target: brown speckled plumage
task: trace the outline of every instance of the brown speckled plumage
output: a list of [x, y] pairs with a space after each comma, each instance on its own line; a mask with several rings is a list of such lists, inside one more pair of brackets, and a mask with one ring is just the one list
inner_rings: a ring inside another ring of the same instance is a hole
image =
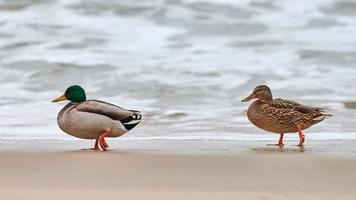
[[269, 102], [264, 102], [257, 100], [253, 103], [250, 106], [247, 113], [249, 120], [256, 126], [267, 131], [277, 133], [289, 133], [298, 131], [296, 125], [298, 123], [301, 125], [302, 129], [306, 129], [315, 124], [324, 120], [327, 115], [322, 114], [322, 109], [305, 106], [292, 101], [280, 99], [275, 99]]
[[258, 99], [251, 104], [247, 112], [247, 115], [250, 122], [259, 128], [260, 128], [269, 132], [277, 133], [281, 134], [280, 139], [277, 145], [279, 146], [283, 146], [283, 134], [288, 133], [299, 132], [300, 141], [299, 145], [302, 146], [304, 142], [304, 136], [302, 130], [306, 129], [315, 124], [318, 123], [331, 116], [332, 115], [324, 114], [324, 109], [320, 108], [307, 106], [297, 103], [293, 101], [281, 99], [273, 99], [271, 90], [268, 86], [262, 85], [256, 87], [252, 93], [241, 102], [245, 102], [254, 99]]

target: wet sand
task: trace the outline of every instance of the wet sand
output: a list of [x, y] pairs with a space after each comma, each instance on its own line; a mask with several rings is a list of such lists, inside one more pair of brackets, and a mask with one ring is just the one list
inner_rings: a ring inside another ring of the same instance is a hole
[[[81, 141], [0, 141], [0, 199], [131, 199], [278, 199], [356, 199], [356, 159], [353, 148], [345, 148], [356, 143], [352, 141], [340, 141], [314, 142], [314, 146], [318, 144], [319, 148], [306, 146], [304, 150], [291, 146], [281, 149], [270, 147], [265, 147], [262, 142], [233, 142], [193, 141], [189, 142], [179, 141], [109, 141], [113, 150], [108, 152], [86, 152], [78, 150], [92, 144]], [[327, 146], [334, 147], [329, 153]]]

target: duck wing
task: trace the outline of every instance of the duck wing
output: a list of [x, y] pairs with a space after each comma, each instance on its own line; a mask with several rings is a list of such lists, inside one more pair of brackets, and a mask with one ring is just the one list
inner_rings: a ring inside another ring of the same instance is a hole
[[303, 114], [317, 113], [322, 114], [324, 111], [324, 109], [320, 108], [303, 105], [296, 102], [290, 100], [278, 99], [274, 99], [271, 103], [270, 101], [270, 106], [281, 109], [291, 109], [295, 111], [299, 112]]
[[82, 112], [86, 112], [93, 113], [106, 116], [114, 120], [117, 120], [124, 121], [129, 119], [132, 120], [131, 118], [137, 118], [140, 112], [138, 111], [131, 110], [127, 110], [116, 105], [101, 101], [95, 100], [89, 100], [78, 104], [75, 108], [76, 110]]

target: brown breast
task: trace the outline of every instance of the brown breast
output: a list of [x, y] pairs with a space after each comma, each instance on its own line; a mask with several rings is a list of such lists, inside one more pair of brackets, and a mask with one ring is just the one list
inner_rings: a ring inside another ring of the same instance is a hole
[[277, 133], [281, 133], [296, 132], [297, 130], [293, 123], [290, 123], [284, 119], [282, 121], [279, 116], [275, 115], [267, 110], [265, 109], [268, 107], [267, 103], [262, 102], [258, 100], [251, 104], [247, 112], [247, 115], [250, 122], [259, 128], [269, 132]]

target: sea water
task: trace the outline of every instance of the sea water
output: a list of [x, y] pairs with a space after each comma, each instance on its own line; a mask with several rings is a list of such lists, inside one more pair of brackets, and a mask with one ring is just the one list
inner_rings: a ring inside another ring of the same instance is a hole
[[[140, 1], [64, 0], [0, 0], [0, 139], [75, 139], [61, 132], [56, 123], [57, 114], [65, 103], [54, 104], [49, 102], [63, 93], [69, 85], [78, 84], [86, 88], [88, 99], [98, 99], [116, 104], [124, 108], [142, 110], [144, 117], [143, 122], [123, 138], [128, 139], [234, 140], [266, 140], [275, 139], [276, 135], [263, 132], [250, 124], [245, 114], [250, 103], [240, 103], [257, 85], [264, 84], [271, 86], [274, 97], [290, 99], [305, 104], [325, 108], [333, 117], [305, 131], [307, 137], [315, 140], [356, 139], [356, 111], [344, 108], [344, 102], [356, 100], [356, 1], [311, 0], [307, 1], [283, 0], [144, 0]], [[293, 135], [286, 138], [297, 138]]]

